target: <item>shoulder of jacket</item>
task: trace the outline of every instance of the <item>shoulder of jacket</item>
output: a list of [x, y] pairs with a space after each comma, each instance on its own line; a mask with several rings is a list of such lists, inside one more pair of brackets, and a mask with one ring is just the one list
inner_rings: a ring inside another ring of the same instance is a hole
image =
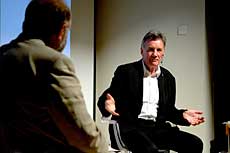
[[161, 76], [165, 76], [174, 78], [173, 74], [167, 69], [161, 66], [160, 65], [161, 72]]
[[119, 65], [118, 68], [128, 68], [135, 67], [137, 65], [141, 64], [141, 61], [133, 61], [135, 62], [131, 62]]

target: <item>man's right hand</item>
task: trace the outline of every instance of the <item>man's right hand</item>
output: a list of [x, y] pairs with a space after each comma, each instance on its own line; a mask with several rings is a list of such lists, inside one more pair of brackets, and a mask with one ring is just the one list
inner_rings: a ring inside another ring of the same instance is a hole
[[115, 105], [115, 101], [113, 97], [108, 93], [106, 96], [107, 100], [106, 98], [105, 105], [105, 109], [113, 115], [115, 116], [119, 116], [119, 115], [116, 111], [115, 113], [116, 108]]

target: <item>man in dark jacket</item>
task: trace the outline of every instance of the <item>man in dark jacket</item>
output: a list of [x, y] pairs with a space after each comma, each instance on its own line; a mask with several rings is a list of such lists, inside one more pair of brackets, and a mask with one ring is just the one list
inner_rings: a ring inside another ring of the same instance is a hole
[[167, 149], [174, 150], [180, 153], [202, 153], [203, 147], [202, 141], [196, 136], [186, 132], [182, 131], [177, 127], [172, 127], [169, 121], [175, 124], [182, 125], [197, 125], [205, 121], [201, 114], [203, 112], [195, 110], [178, 109], [175, 107], [176, 85], [174, 76], [166, 69], [161, 66], [160, 65], [165, 53], [166, 38], [161, 32], [149, 31], [144, 37], [141, 46], [141, 51], [142, 59], [138, 61], [118, 66], [115, 72], [109, 88], [103, 93], [98, 102], [98, 106], [103, 116], [108, 117], [112, 114], [112, 119], [116, 120], [119, 123], [121, 135], [123, 141], [132, 153], [157, 153], [159, 148], [163, 147]]

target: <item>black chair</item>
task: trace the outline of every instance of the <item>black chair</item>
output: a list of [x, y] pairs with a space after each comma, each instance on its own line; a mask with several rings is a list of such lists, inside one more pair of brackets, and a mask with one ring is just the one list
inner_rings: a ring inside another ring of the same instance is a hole
[[[113, 126], [110, 126], [109, 131], [110, 135], [111, 147], [116, 150], [118, 150], [114, 152], [119, 152], [132, 153], [127, 147], [124, 143], [121, 138], [119, 126], [118, 122], [114, 120], [104, 119], [101, 120], [107, 121], [107, 122]], [[157, 150], [161, 153], [170, 153], [170, 151], [168, 150], [162, 149]]]

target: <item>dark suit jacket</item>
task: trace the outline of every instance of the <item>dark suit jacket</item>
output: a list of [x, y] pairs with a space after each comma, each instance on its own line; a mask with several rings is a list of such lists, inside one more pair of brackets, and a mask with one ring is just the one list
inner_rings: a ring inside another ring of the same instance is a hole
[[34, 147], [33, 151], [49, 146], [49, 144], [54, 144], [58, 146], [64, 146], [67, 148], [73, 148], [78, 152], [94, 153], [99, 152], [103, 153], [107, 152], [107, 147], [105, 140], [87, 111], [84, 99], [81, 90], [81, 86], [79, 81], [75, 74], [74, 66], [68, 57], [45, 45], [44, 42], [38, 39], [28, 39], [26, 40], [21, 35], [17, 39], [6, 45], [0, 47], [0, 96], [1, 100], [0, 113], [0, 125], [6, 126], [7, 132], [8, 143], [13, 147], [20, 149], [28, 149], [29, 146]]
[[[115, 72], [110, 87], [100, 96], [98, 102], [98, 106], [103, 116], [107, 116], [111, 115], [105, 110], [105, 105], [106, 93], [110, 93], [114, 97], [116, 106], [116, 112], [120, 114], [120, 117], [112, 116], [112, 118], [118, 121], [120, 125], [122, 131], [127, 130], [136, 124], [138, 119], [138, 115], [140, 114], [143, 102], [143, 79], [144, 73], [143, 69], [142, 60], [140, 60], [135, 62], [123, 65], [119, 65]], [[176, 91], [175, 80], [174, 76], [167, 70], [161, 66], [161, 73], [158, 78], [159, 94], [159, 104], [157, 118], [157, 122], [162, 123], [166, 121], [170, 121], [176, 124], [183, 125], [189, 125], [189, 123], [183, 118], [182, 113], [186, 110], [180, 110], [175, 107], [175, 95]]]

